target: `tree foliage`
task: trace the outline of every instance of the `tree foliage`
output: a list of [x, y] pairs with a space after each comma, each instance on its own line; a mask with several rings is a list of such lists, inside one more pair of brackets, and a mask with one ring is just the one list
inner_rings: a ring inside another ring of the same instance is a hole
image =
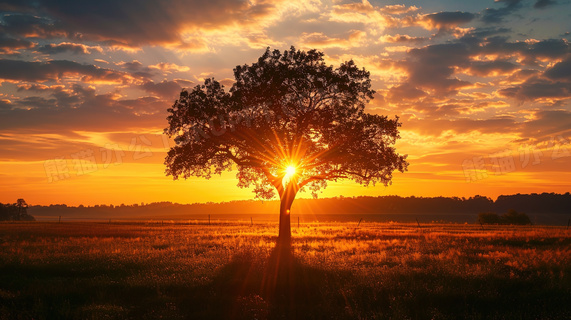
[[522, 225], [528, 225], [532, 224], [530, 219], [527, 214], [518, 212], [514, 209], [510, 209], [505, 213], [501, 216], [495, 213], [491, 212], [480, 213], [478, 216], [478, 221], [483, 224], [499, 224]]
[[17, 199], [17, 203], [9, 204], [10, 203], [4, 204], [0, 203], [0, 221], [35, 221], [35, 218], [27, 213], [28, 206], [24, 199]]
[[[399, 155], [394, 147], [400, 125], [398, 118], [389, 119], [385, 116], [365, 113], [365, 105], [374, 97], [368, 72], [357, 67], [353, 61], [348, 61], [335, 68], [326, 64], [322, 53], [315, 50], [304, 52], [292, 48], [283, 52], [266, 50], [255, 64], [238, 66], [234, 70], [235, 82], [228, 92], [217, 80], [209, 79], [190, 90], [182, 90], [180, 97], [168, 111], [168, 127], [165, 131], [177, 144], [169, 151], [165, 161], [167, 175], [172, 175], [175, 179], [193, 176], [207, 178], [236, 168], [239, 188], [253, 187], [257, 198], [270, 199], [277, 192], [282, 200], [289, 187], [294, 195], [299, 190], [309, 189], [314, 196], [331, 181], [350, 179], [364, 185], [380, 183], [390, 184], [394, 170], [404, 172], [407, 167], [406, 156]], [[295, 176], [287, 177], [286, 169], [289, 165], [296, 168]]]

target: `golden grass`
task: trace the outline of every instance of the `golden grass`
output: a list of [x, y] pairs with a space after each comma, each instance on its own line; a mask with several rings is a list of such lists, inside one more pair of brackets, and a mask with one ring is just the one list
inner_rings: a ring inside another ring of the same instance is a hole
[[453, 224], [424, 224], [366, 223], [361, 225], [337, 223], [310, 223], [292, 229], [294, 263], [290, 275], [296, 279], [285, 281], [278, 290], [289, 290], [287, 304], [263, 291], [269, 272], [268, 262], [274, 250], [277, 224], [260, 224], [218, 223], [213, 225], [195, 224], [112, 224], [111, 223], [0, 223], [0, 318], [69, 318], [219, 318], [231, 315], [236, 318], [365, 318], [490, 318], [533, 317], [564, 318], [571, 314], [568, 302], [571, 295], [571, 231], [561, 227], [515, 226], [488, 226]]

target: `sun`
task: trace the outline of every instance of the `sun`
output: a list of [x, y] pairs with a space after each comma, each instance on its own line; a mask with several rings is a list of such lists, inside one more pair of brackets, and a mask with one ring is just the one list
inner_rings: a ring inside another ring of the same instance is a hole
[[285, 172], [286, 172], [286, 176], [290, 177], [294, 175], [295, 175], [296, 171], [296, 167], [292, 165], [288, 165], [290, 166], [286, 167]]
[[284, 186], [289, 183], [294, 175], [296, 175], [296, 167], [293, 165], [288, 165], [285, 169], [285, 174], [282, 181], [282, 184], [284, 184]]

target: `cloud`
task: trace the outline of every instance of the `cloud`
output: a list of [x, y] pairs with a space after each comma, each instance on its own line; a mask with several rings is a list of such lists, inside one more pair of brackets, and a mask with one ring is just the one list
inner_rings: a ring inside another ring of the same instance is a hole
[[522, 65], [537, 65], [539, 60], [550, 60], [563, 58], [571, 52], [571, 47], [566, 39], [547, 39], [539, 40], [529, 39], [525, 41], [521, 41], [509, 42], [506, 37], [495, 36], [483, 39], [478, 39], [476, 45], [482, 44], [477, 49], [479, 53], [495, 55], [500, 55], [506, 57], [519, 57]]
[[364, 0], [360, 3], [357, 2], [341, 4], [333, 6], [333, 9], [330, 13], [330, 20], [335, 22], [352, 23], [365, 24], [369, 27], [368, 30], [377, 32], [377, 31], [389, 26], [393, 26], [399, 23], [403, 23], [402, 21], [398, 20], [383, 12], [381, 8], [372, 5], [366, 0]]
[[128, 62], [122, 61], [116, 64], [118, 65], [125, 69], [126, 69], [130, 71], [139, 71], [143, 69], [144, 67], [144, 66], [141, 62], [137, 60], [135, 60]]
[[187, 66], [180, 66], [174, 63], [162, 62], [154, 65], [150, 65], [149, 68], [153, 69], [157, 69], [168, 73], [177, 72], [184, 72], [189, 70], [191, 69]]
[[495, 0], [496, 3], [503, 3], [506, 5], [502, 8], [497, 9], [493, 8], [488, 8], [483, 11], [481, 16], [481, 20], [486, 23], [498, 23], [503, 22], [504, 18], [509, 15], [518, 10], [522, 7], [521, 0]]
[[35, 84], [22, 84], [17, 86], [17, 90], [18, 92], [22, 91], [35, 92], [51, 92], [57, 90], [63, 89], [66, 88], [62, 85], [58, 85], [48, 86], [43, 84], [39, 84], [33, 83]]
[[388, 94], [388, 98], [393, 102], [398, 102], [404, 100], [416, 100], [423, 97], [427, 95], [427, 93], [419, 89], [408, 83], [400, 85], [391, 87]]
[[41, 53], [50, 55], [54, 54], [65, 53], [67, 52], [75, 54], [90, 54], [94, 51], [101, 53], [104, 50], [99, 46], [89, 46], [81, 44], [65, 42], [57, 44], [52, 43], [41, 46], [39, 46], [36, 50]]
[[563, 99], [565, 100], [571, 98], [571, 85], [565, 82], [553, 81], [537, 77], [531, 77], [520, 85], [498, 90], [498, 93], [503, 96], [517, 99], [523, 101], [533, 101], [541, 99], [554, 99], [558, 100]]
[[19, 52], [16, 50], [25, 49], [29, 49], [34, 47], [36, 43], [23, 39], [19, 39], [7, 37], [4, 35], [0, 35], [0, 54], [15, 54]]
[[[257, 25], [277, 13], [276, 5], [270, 1], [200, 0], [172, 0], [162, 1], [130, 0], [102, 0], [94, 2], [55, 0], [22, 0], [21, 5], [12, 5], [11, 9], [21, 13], [12, 15], [5, 19], [5, 31], [12, 34], [25, 35], [33, 35], [45, 38], [52, 38], [57, 35], [72, 39], [80, 38], [122, 46], [134, 47], [145, 45], [166, 45], [171, 44], [187, 49], [196, 47], [197, 43], [184, 42], [181, 35], [198, 30], [210, 30], [229, 27]], [[25, 12], [33, 12], [33, 15]]]
[[379, 40], [382, 42], [393, 43], [414, 43], [414, 44], [426, 41], [428, 39], [424, 37], [413, 37], [413, 36], [397, 34], [393, 36], [389, 35], [382, 36]]
[[552, 67], [546, 70], [544, 74], [547, 77], [553, 80], [562, 80], [566, 81], [571, 82], [571, 56], [566, 59], [562, 61], [557, 63]]
[[71, 90], [54, 91], [50, 97], [26, 97], [12, 102], [18, 108], [4, 109], [0, 108], [0, 126], [4, 133], [20, 133], [24, 130], [29, 133], [69, 133], [75, 131], [85, 131], [102, 132], [138, 130], [142, 129], [149, 130], [160, 130], [164, 123], [166, 115], [166, 106], [172, 103], [153, 97], [143, 97], [132, 99], [119, 100], [115, 94], [97, 94], [92, 89], [76, 87]]
[[492, 76], [496, 76], [502, 74], [509, 74], [514, 71], [520, 68], [520, 66], [516, 64], [506, 60], [499, 60], [485, 61], [477, 61], [471, 62], [470, 66], [468, 70], [471, 74], [483, 77]]
[[142, 78], [151, 78], [154, 74], [153, 70], [149, 67], [143, 65], [140, 61], [136, 60], [133, 60], [129, 62], [122, 61], [118, 63], [116, 63], [116, 65], [121, 67], [121, 68], [126, 70], [133, 75]]
[[6, 99], [0, 99], [0, 113], [1, 111], [1, 110], [5, 110], [12, 109], [12, 104], [10, 100]]
[[557, 1], [549, 0], [537, 0], [535, 4], [534, 3], [534, 8], [538, 9], [542, 9], [547, 7], [549, 6], [556, 5], [557, 3]]
[[538, 141], [547, 141], [559, 135], [568, 138], [571, 136], [571, 112], [566, 110], [541, 110], [543, 111], [538, 111], [534, 114], [534, 118], [523, 123], [522, 134], [523, 137]]
[[[0, 25], [0, 31], [7, 35], [30, 37], [37, 37], [49, 39], [58, 36], [67, 36], [66, 32], [47, 18], [27, 13], [18, 12], [14, 14], [4, 14], [2, 18], [2, 22]], [[28, 11], [33, 9], [29, 8]]]
[[387, 5], [381, 8], [381, 12], [390, 14], [397, 15], [413, 12], [414, 12], [420, 9], [419, 8], [413, 5], [408, 7], [406, 5], [402, 4], [398, 5]]
[[99, 67], [93, 65], [81, 64], [72, 61], [64, 60], [55, 60], [44, 62], [32, 62], [16, 60], [0, 59], [0, 79], [11, 80], [18, 80], [34, 82], [39, 82], [51, 80], [57, 80], [68, 77], [80, 76], [83, 82], [123, 83], [129, 83], [133, 81], [133, 77], [126, 73]]
[[476, 17], [473, 13], [457, 11], [455, 12], [441, 12], [429, 14], [422, 16], [419, 20], [420, 24], [429, 29], [437, 29], [441, 31], [453, 30], [459, 26], [470, 22]]
[[445, 44], [432, 45], [421, 48], [417, 48], [409, 50], [407, 61], [403, 63], [409, 74], [408, 81], [413, 86], [432, 90], [438, 95], [446, 95], [454, 93], [459, 89], [471, 83], [452, 77], [457, 67], [468, 67], [470, 63], [469, 57], [471, 53], [466, 45], [458, 43], [449, 43]]
[[175, 81], [166, 81], [166, 80], [159, 83], [155, 83], [151, 81], [145, 83], [140, 87], [144, 90], [149, 93], [155, 94], [159, 97], [167, 99], [173, 99], [171, 100], [177, 99], [182, 89], [181, 85]]
[[346, 38], [335, 38], [329, 37], [322, 33], [317, 32], [311, 33], [303, 33], [300, 38], [300, 42], [302, 46], [307, 47], [320, 49], [327, 48], [348, 48], [352, 47], [359, 46], [363, 40], [366, 36], [366, 33], [364, 31], [356, 30], [350, 32]]

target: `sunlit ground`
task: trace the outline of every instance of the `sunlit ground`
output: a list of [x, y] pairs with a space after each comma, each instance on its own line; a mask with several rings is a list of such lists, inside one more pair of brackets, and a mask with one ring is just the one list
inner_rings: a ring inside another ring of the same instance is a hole
[[256, 319], [295, 318], [299, 319], [478, 318], [534, 318], [567, 319], [571, 317], [571, 231], [563, 227], [523, 227], [452, 224], [418, 224], [361, 223], [302, 224], [293, 228], [293, 257], [283, 257], [273, 251], [278, 225], [228, 223], [202, 224], [3, 223], [0, 227], [0, 319], [67, 319], [184, 319], [188, 318], [211, 319]]

